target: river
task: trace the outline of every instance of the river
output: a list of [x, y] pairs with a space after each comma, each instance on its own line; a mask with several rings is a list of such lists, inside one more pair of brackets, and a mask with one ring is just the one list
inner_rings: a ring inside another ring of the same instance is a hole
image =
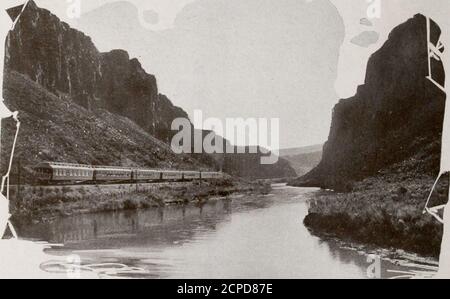
[[311, 278], [389, 278], [413, 271], [423, 271], [418, 265], [429, 265], [425, 260], [409, 255], [403, 256], [386, 251], [375, 251], [342, 243], [331, 238], [320, 238], [311, 234], [303, 224], [308, 208], [307, 201], [320, 190], [303, 188], [293, 188], [275, 184], [271, 194], [263, 196], [236, 196], [232, 199], [212, 201], [201, 205], [174, 206], [158, 209], [82, 215], [60, 219], [50, 224], [38, 224], [19, 227], [19, 235], [27, 240], [40, 241], [62, 245], [49, 248], [46, 253], [56, 256], [78, 256], [82, 264], [98, 264], [119, 263], [145, 271], [139, 274], [131, 272], [121, 273], [121, 277], [168, 278]]

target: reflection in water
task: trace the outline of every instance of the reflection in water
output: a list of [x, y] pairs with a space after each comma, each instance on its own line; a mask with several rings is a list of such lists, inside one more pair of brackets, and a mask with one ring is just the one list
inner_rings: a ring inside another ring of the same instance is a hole
[[131, 244], [137, 246], [150, 246], [180, 243], [193, 238], [195, 234], [205, 231], [215, 230], [218, 223], [229, 221], [231, 217], [231, 201], [223, 200], [200, 205], [184, 206], [171, 206], [164, 208], [153, 209], [142, 211], [131, 211], [111, 213], [90, 214], [60, 219], [50, 224], [42, 224], [18, 228], [23, 238], [43, 240], [55, 244], [64, 244], [65, 248], [76, 249], [81, 249], [92, 246], [98, 249], [108, 249], [121, 248]]
[[[20, 227], [19, 232], [22, 237], [65, 245], [61, 248], [55, 248], [49, 251], [57, 255], [66, 255], [75, 254], [81, 256], [83, 264], [102, 263], [117, 263], [144, 269], [150, 273], [150, 277], [167, 278], [367, 278], [367, 255], [345, 248], [339, 243], [333, 240], [324, 240], [311, 235], [302, 222], [307, 212], [307, 200], [313, 196], [316, 190], [280, 187], [275, 188], [271, 196], [247, 196], [233, 200], [219, 200], [197, 205], [177, 206], [141, 211], [133, 211], [84, 215], [61, 219], [53, 223]], [[386, 269], [405, 270], [405, 268], [383, 260], [383, 276], [388, 277]]]

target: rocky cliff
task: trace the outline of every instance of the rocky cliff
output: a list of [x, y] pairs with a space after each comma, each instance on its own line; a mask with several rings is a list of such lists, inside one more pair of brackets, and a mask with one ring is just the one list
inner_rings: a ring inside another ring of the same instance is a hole
[[[175, 132], [171, 131], [172, 121], [176, 118], [188, 118], [187, 112], [173, 105], [169, 98], [159, 93], [156, 77], [146, 72], [137, 59], [131, 59], [125, 50], [115, 50], [105, 53], [99, 52], [90, 38], [81, 32], [74, 29], [47, 10], [38, 7], [34, 2], [30, 1], [15, 28], [8, 36], [6, 47], [5, 70], [7, 75], [5, 81], [5, 98], [9, 107], [19, 111], [23, 122], [23, 128], [18, 146], [18, 157], [29, 173], [32, 165], [46, 160], [55, 161], [115, 165], [157, 167], [166, 168], [221, 169], [238, 176], [257, 178], [292, 176], [293, 172], [289, 165], [283, 161], [274, 166], [260, 166], [258, 158], [251, 155], [213, 157], [209, 155], [175, 155], [168, 145]], [[14, 128], [7, 124], [4, 134], [5, 148], [9, 148]], [[13, 16], [21, 9], [13, 9], [8, 12]], [[2, 159], [4, 168], [7, 160]], [[247, 167], [242, 169], [243, 161]]]
[[101, 108], [132, 120], [155, 137], [167, 141], [169, 137], [167, 132], [174, 118], [188, 116], [180, 108], [173, 106], [168, 98], [158, 93], [157, 81], [154, 75], [147, 74], [137, 59], [131, 59], [126, 51], [116, 50], [106, 53], [100, 53], [90, 38], [81, 32], [74, 29], [47, 10], [39, 8], [31, 0], [13, 32], [9, 35], [6, 58], [6, 67], [11, 70], [26, 75], [49, 91], [61, 97], [68, 96], [76, 103], [90, 110]]
[[[352, 182], [359, 181], [393, 165], [401, 165], [401, 161], [408, 161], [408, 169], [396, 169], [400, 172], [412, 171], [422, 174], [435, 175], [439, 169], [440, 148], [442, 127], [445, 104], [445, 95], [430, 82], [426, 78], [428, 71], [427, 53], [426, 18], [421, 15], [417, 15], [395, 28], [382, 48], [372, 55], [368, 63], [365, 84], [359, 87], [354, 97], [342, 100], [335, 106], [329, 138], [324, 148], [323, 157], [320, 165], [303, 177], [297, 180], [292, 184], [303, 186], [317, 186], [339, 190], [351, 189]], [[434, 78], [443, 84], [445, 76], [442, 63], [434, 62], [433, 66]], [[439, 27], [432, 23], [432, 42], [437, 43], [440, 33]]]

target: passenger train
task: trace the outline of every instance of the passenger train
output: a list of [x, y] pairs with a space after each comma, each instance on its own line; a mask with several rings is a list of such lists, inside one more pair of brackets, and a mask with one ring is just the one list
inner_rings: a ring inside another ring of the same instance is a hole
[[220, 179], [224, 177], [222, 172], [181, 171], [148, 169], [125, 167], [103, 166], [97, 166], [78, 164], [51, 162], [41, 163], [34, 167], [35, 177], [39, 183], [44, 184], [84, 183], [107, 183], [144, 182], [167, 181], [181, 181], [204, 180]]

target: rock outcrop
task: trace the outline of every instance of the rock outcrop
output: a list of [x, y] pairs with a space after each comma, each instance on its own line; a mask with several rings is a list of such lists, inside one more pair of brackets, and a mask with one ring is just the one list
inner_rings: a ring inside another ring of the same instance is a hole
[[[262, 166], [259, 162], [259, 156], [248, 155], [212, 156], [204, 154], [194, 155], [175, 155], [168, 146], [175, 132], [171, 131], [171, 124], [175, 118], [188, 118], [187, 112], [173, 105], [168, 97], [159, 93], [156, 77], [146, 72], [139, 61], [123, 50], [115, 50], [105, 53], [99, 52], [91, 38], [63, 22], [49, 11], [38, 7], [34, 2], [30, 1], [15, 28], [8, 36], [6, 47], [5, 70], [7, 74], [5, 82], [6, 101], [10, 108], [19, 110], [24, 123], [18, 150], [23, 164], [29, 166], [45, 160], [84, 163], [168, 168], [221, 169], [238, 176], [257, 178], [293, 176], [293, 169], [284, 161], [272, 166]], [[14, 128], [7, 125], [5, 135], [7, 146]], [[8, 12], [15, 16], [21, 9], [13, 9]]]
[[156, 77], [147, 73], [137, 59], [131, 59], [126, 51], [116, 50], [106, 53], [100, 53], [95, 46], [90, 37], [74, 29], [47, 10], [38, 7], [31, 0], [15, 28], [9, 35], [6, 58], [6, 67], [11, 70], [25, 75], [51, 92], [62, 97], [68, 96], [76, 103], [90, 110], [101, 108], [115, 114], [129, 118], [151, 134], [161, 140], [168, 141], [169, 136], [167, 132], [174, 118], [188, 116], [185, 112], [173, 105], [168, 98], [159, 94]]
[[[410, 159], [414, 159], [416, 163], [409, 163], [411, 170], [424, 174], [435, 175], [439, 170], [440, 149], [445, 101], [445, 94], [425, 78], [428, 74], [426, 18], [421, 15], [417, 15], [395, 28], [382, 48], [372, 55], [368, 63], [365, 84], [359, 87], [354, 97], [342, 100], [335, 106], [329, 139], [325, 146], [321, 163], [309, 173], [292, 184], [300, 186], [313, 186], [341, 190], [351, 189], [351, 183], [374, 175], [381, 170]], [[442, 63], [436, 61], [433, 65], [434, 78], [443, 84], [445, 76]], [[440, 28], [433, 22], [431, 35], [433, 42], [437, 42], [440, 35]]]

